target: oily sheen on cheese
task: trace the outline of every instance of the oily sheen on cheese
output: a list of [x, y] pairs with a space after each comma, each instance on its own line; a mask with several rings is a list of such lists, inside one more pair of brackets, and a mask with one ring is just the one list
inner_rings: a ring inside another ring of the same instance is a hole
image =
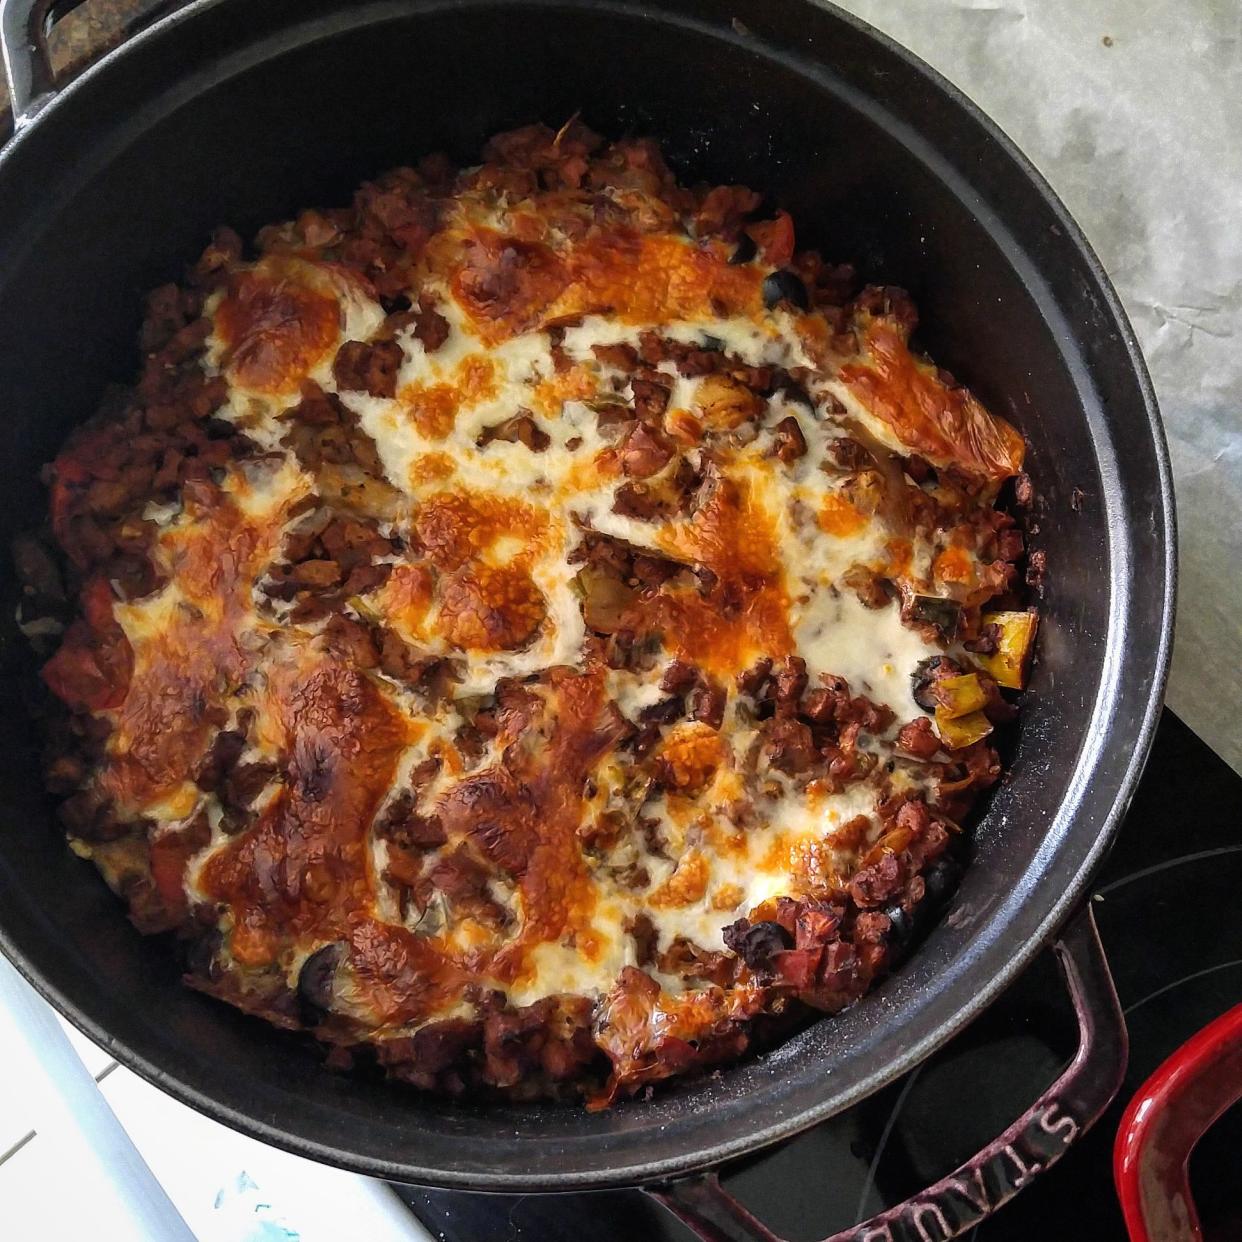
[[[192, 985], [286, 1027], [311, 1029], [340, 1066], [360, 1057], [417, 1086], [438, 1091], [586, 1097], [593, 1108], [655, 1081], [733, 1058], [816, 1009], [830, 1013], [858, 998], [903, 952], [916, 913], [946, 892], [969, 804], [1000, 772], [987, 735], [1013, 713], [988, 670], [1003, 636], [984, 613], [1010, 607], [1024, 542], [997, 495], [1022, 468], [1022, 437], [908, 347], [915, 312], [900, 290], [860, 287], [849, 270], [796, 251], [789, 216], [756, 217], [758, 197], [742, 187], [682, 189], [649, 141], [604, 143], [577, 123], [498, 136], [465, 172], [436, 157], [362, 187], [351, 207], [311, 212], [262, 231], [253, 252], [223, 230], [182, 285], [153, 294], [143, 335], [144, 372], [132, 392], [73, 436], [52, 467], [51, 526], [79, 604], [43, 674], [63, 705], [47, 766], [75, 851], [94, 860], [143, 930], [177, 932]], [[31, 625], [37, 642], [62, 625]]]

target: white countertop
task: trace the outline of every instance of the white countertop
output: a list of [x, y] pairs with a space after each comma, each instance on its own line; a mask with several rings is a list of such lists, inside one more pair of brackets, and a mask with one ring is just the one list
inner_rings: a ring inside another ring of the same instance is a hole
[[0, 1237], [7, 1242], [75, 1242], [86, 1237], [121, 1242], [265, 1242], [430, 1242], [430, 1236], [386, 1184], [293, 1156], [239, 1134], [178, 1103], [125, 1068], [54, 1014], [6, 961], [0, 957]]

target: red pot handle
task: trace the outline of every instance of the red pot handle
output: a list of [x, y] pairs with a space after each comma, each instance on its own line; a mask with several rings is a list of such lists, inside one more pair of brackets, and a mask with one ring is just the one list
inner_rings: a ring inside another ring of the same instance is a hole
[[1147, 1081], [1130, 1102], [1120, 1125], [1114, 1150], [1114, 1179], [1131, 1242], [1202, 1242], [1203, 1237], [1189, 1184], [1188, 1163], [1193, 1147], [1223, 1112], [1242, 1098], [1242, 1005], [1238, 1005], [1211, 1023], [1173, 1053]]
[[[1023, 1115], [983, 1150], [944, 1179], [901, 1204], [829, 1238], [823, 1242], [902, 1242], [906, 1239], [946, 1240], [962, 1234], [1014, 1196], [1033, 1176], [1059, 1159], [1071, 1143], [1095, 1122], [1115, 1096], [1125, 1072], [1128, 1044], [1124, 1019], [1088, 901], [1054, 945], [1079, 1022], [1080, 1044], [1071, 1064]], [[716, 1173], [710, 1172], [652, 1188], [647, 1191], [680, 1218], [703, 1242], [782, 1242], [721, 1185]]]

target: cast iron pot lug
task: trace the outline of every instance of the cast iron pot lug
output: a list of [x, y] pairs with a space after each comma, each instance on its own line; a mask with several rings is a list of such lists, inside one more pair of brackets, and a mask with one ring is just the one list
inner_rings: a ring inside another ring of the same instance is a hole
[[[1097, 1121], [1119, 1090], [1127, 1065], [1128, 1039], [1123, 1015], [1088, 900], [1053, 945], [1077, 1016], [1080, 1037], [1077, 1052], [1066, 1070], [1009, 1128], [946, 1178], [886, 1212], [826, 1238], [823, 1242], [903, 1242], [907, 1239], [947, 1239], [959, 1236], [1008, 1201], [1037, 1174], [1059, 1160], [1071, 1143]], [[711, 1171], [647, 1190], [705, 1242], [783, 1242], [758, 1219], [721, 1185], [717, 1172]]]
[[[81, 5], [86, 0], [0, 0], [0, 55], [7, 79], [14, 131], [24, 128], [54, 96], [59, 85], [52, 67], [48, 45], [48, 36], [55, 23]], [[153, 21], [183, 0], [172, 0], [172, 4], [159, 4], [128, 28], [127, 35]]]
[[54, 77], [48, 49], [47, 36], [56, 20], [82, 3], [78, 0], [58, 4], [55, 0], [0, 0], [0, 49], [6, 73], [15, 132], [29, 124], [55, 93]]

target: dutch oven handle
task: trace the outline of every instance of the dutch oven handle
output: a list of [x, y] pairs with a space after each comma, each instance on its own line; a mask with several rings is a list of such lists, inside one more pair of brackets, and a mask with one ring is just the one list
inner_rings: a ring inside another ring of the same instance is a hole
[[[18, 131], [31, 122], [65, 82], [57, 80], [52, 67], [48, 46], [48, 36], [56, 22], [81, 5], [85, 0], [0, 0], [0, 54], [7, 79], [14, 131]], [[131, 34], [185, 1], [168, 0], [155, 3], [126, 28], [124, 34]]]
[[[1124, 1019], [1088, 901], [1054, 944], [1079, 1023], [1079, 1047], [1070, 1065], [1027, 1111], [993, 1142], [947, 1177], [903, 1203], [824, 1240], [828, 1242], [937, 1242], [958, 1236], [1013, 1197], [1031, 1178], [1063, 1156], [1069, 1145], [1099, 1118], [1119, 1089], [1126, 1069], [1128, 1042]], [[721, 1185], [716, 1173], [709, 1172], [648, 1189], [650, 1194], [681, 1219], [703, 1242], [782, 1242]]]
[[0, 0], [0, 49], [7, 81], [15, 132], [27, 125], [55, 93], [56, 85], [48, 48], [48, 36], [56, 21], [84, 1], [77, 0]]

